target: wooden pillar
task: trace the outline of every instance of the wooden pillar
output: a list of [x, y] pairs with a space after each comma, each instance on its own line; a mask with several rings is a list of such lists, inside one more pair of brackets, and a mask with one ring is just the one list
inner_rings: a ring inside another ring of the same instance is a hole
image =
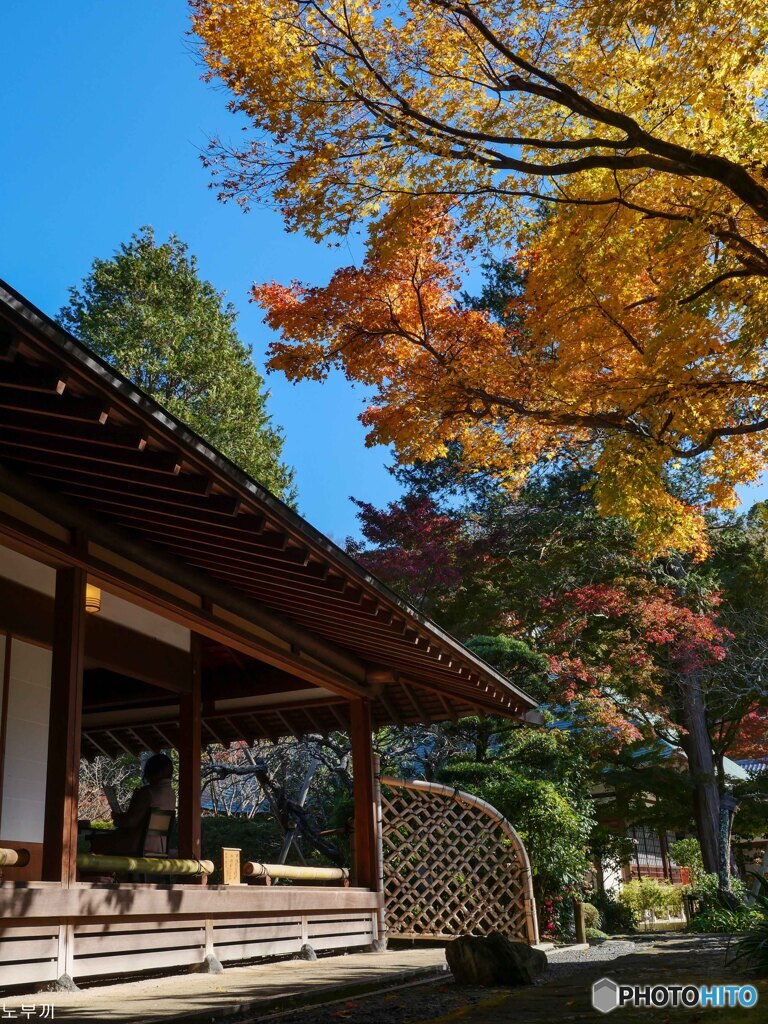
[[659, 832], [658, 836], [660, 848], [660, 854], [662, 862], [663, 877], [668, 880], [671, 880], [672, 874], [671, 864], [668, 850], [667, 837], [665, 832]]
[[351, 728], [350, 733], [352, 753], [355, 832], [354, 855], [354, 876], [357, 885], [376, 891], [379, 885], [378, 856], [378, 847], [376, 831], [375, 792], [375, 775], [372, 742], [372, 726], [370, 701], [356, 698], [350, 701]]
[[55, 595], [45, 815], [42, 871], [43, 881], [59, 881], [66, 887], [76, 882], [77, 835], [84, 654], [86, 573], [80, 568], [65, 568], [57, 570]]
[[201, 761], [202, 739], [202, 711], [200, 645], [200, 637], [193, 633], [191, 638], [192, 668], [191, 688], [180, 696], [180, 728], [178, 813], [179, 857], [187, 859], [201, 859]]

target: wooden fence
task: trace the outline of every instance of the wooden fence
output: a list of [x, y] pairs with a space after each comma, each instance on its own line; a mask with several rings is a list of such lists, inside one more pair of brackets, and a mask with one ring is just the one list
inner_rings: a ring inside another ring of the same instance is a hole
[[514, 827], [491, 805], [477, 797], [441, 784], [381, 777], [381, 837], [386, 935], [399, 938], [448, 939], [465, 934], [486, 934], [497, 930], [514, 939], [534, 944], [539, 941], [530, 865], [526, 851]]

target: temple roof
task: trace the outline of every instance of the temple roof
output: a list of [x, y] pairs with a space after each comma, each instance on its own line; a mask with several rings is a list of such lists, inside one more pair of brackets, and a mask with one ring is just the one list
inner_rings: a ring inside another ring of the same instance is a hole
[[[373, 699], [375, 725], [426, 722], [482, 712], [523, 718], [536, 707], [535, 700], [402, 599], [355, 560], [10, 287], [0, 281], [0, 491], [38, 506], [50, 497], [58, 519], [104, 547], [130, 554], [135, 561], [201, 596], [203, 603], [280, 639], [306, 667], [328, 665], [341, 683], [314, 703], [304, 697], [310, 674], [307, 670], [295, 686], [281, 685], [282, 705], [269, 713], [263, 699], [248, 730], [256, 732], [260, 719], [264, 735], [338, 728], [343, 724], [343, 680], [348, 680]], [[211, 640], [206, 642], [203, 661], [211, 679], [231, 677], [237, 698], [222, 690], [229, 711], [208, 736], [226, 742], [239, 736], [250, 679], [263, 696], [265, 685], [254, 665], [231, 659]], [[216, 692], [208, 700], [215, 712]]]

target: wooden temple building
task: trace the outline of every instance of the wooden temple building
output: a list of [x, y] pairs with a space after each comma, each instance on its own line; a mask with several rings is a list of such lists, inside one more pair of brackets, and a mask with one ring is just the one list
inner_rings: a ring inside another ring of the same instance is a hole
[[[203, 963], [209, 954], [223, 962], [295, 951], [306, 941], [319, 950], [369, 945], [377, 937], [383, 897], [378, 869], [372, 730], [385, 724], [428, 723], [482, 712], [524, 718], [535, 708], [532, 699], [382, 585], [351, 558], [9, 287], [0, 281], [0, 865], [0, 987]], [[78, 877], [78, 777], [80, 758], [175, 748], [179, 753], [178, 856], [200, 860], [200, 751], [208, 744], [342, 730], [351, 736], [354, 777], [355, 841], [351, 885], [208, 885], [202, 877], [125, 883], [86, 881]]]

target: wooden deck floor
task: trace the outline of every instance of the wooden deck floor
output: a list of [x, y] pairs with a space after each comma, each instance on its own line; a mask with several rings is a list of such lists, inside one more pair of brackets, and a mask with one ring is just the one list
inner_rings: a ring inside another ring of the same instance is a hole
[[230, 968], [222, 975], [185, 974], [121, 984], [100, 986], [75, 993], [40, 993], [33, 995], [4, 997], [1, 1006], [19, 1011], [21, 1007], [53, 1005], [56, 1020], [126, 1024], [140, 1021], [167, 1024], [171, 1021], [210, 1022], [250, 1012], [254, 1018], [295, 1005], [311, 1005], [417, 979], [446, 969], [444, 951], [439, 948], [417, 948], [374, 953], [360, 953], [322, 958], [314, 962], [290, 960], [247, 967]]

